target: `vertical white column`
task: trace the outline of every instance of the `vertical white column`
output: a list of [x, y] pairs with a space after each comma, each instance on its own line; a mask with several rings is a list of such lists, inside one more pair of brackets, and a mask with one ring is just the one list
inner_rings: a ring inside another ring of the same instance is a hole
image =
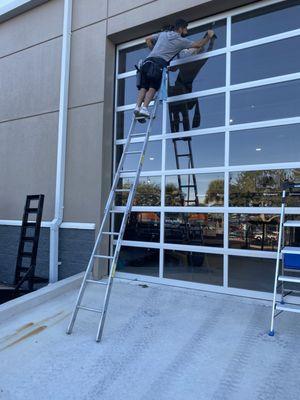
[[61, 78], [60, 85], [60, 95], [59, 116], [58, 131], [57, 154], [56, 179], [55, 206], [55, 215], [50, 228], [50, 244], [49, 277], [49, 282], [52, 283], [58, 281], [58, 256], [59, 234], [59, 227], [63, 219], [64, 197], [66, 145], [67, 129], [68, 107], [69, 84], [70, 64], [71, 34], [72, 16], [72, 0], [65, 0], [64, 5], [63, 35], [62, 40]]

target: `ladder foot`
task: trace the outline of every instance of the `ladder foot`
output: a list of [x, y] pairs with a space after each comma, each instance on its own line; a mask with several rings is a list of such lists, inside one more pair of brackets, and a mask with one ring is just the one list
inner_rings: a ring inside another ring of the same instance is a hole
[[273, 337], [275, 334], [274, 330], [270, 330], [268, 334], [269, 336]]

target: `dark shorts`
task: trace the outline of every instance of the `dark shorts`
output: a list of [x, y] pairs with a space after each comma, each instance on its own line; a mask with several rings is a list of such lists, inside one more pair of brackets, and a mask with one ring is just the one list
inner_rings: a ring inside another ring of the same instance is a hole
[[[142, 88], [148, 90], [151, 88], [155, 89], [157, 91], [159, 90], [161, 85], [162, 79], [162, 74], [163, 68], [167, 66], [167, 62], [165, 60], [158, 58], [147, 58], [143, 64], [141, 68], [141, 71], [140, 82], [138, 86], [138, 90]], [[155, 76], [149, 76], [152, 71], [153, 73], [153, 67], [154, 67], [156, 71]], [[150, 64], [154, 63], [154, 66], [152, 65]]]

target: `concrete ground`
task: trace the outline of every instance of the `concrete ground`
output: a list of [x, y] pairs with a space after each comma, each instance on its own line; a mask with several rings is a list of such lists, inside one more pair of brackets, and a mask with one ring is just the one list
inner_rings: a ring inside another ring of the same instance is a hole
[[[137, 282], [117, 281], [114, 286], [102, 343], [95, 343], [97, 315], [81, 310], [73, 334], [68, 336], [65, 332], [77, 290], [72, 289], [62, 295], [30, 309], [1, 324], [0, 333], [0, 400], [7, 400], [70, 400], [126, 400], [273, 400], [280, 399], [299, 400], [300, 379], [298, 375], [300, 368], [300, 315], [286, 313], [279, 316], [276, 325], [276, 335], [272, 338], [267, 335], [270, 317], [270, 303], [202, 292], [156, 285], [142, 287]], [[100, 304], [104, 287], [97, 286], [87, 295], [86, 304], [96, 306], [95, 300], [99, 299]]]

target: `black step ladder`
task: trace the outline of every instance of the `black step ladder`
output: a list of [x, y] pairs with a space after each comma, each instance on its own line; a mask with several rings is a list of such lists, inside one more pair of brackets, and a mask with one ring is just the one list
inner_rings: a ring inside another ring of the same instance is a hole
[[[182, 206], [188, 206], [192, 203], [195, 203], [195, 206], [199, 206], [199, 200], [198, 196], [197, 183], [195, 174], [188, 175], [188, 181], [186, 185], [182, 184], [182, 180], [181, 175], [177, 175], [179, 189], [180, 191], [181, 202]], [[183, 159], [187, 159], [188, 164], [188, 169], [194, 169], [194, 163], [191, 144], [192, 138], [190, 137], [186, 137], [184, 138], [175, 138], [171, 141], [173, 141], [176, 163], [176, 168], [181, 169], [183, 168], [179, 162]], [[185, 153], [178, 153], [178, 142], [187, 144]], [[187, 190], [187, 198], [185, 199], [183, 195], [183, 190], [185, 187]], [[193, 195], [195, 198], [190, 199]]]
[[16, 296], [19, 289], [27, 282], [29, 292], [34, 291], [34, 285], [38, 283], [48, 283], [48, 279], [35, 276], [36, 261], [42, 217], [44, 202], [44, 197], [43, 193], [38, 195], [27, 195], [23, 216], [18, 250], [14, 282], [14, 289]]
[[[279, 232], [274, 285], [271, 321], [269, 336], [274, 336], [274, 322], [275, 318], [285, 311], [289, 312], [300, 313], [300, 305], [286, 302], [285, 297], [295, 293], [299, 294], [300, 290], [291, 289], [286, 287], [286, 284], [294, 283], [295, 285], [300, 284], [300, 248], [299, 243], [293, 243], [293, 239], [289, 241], [289, 245], [286, 245], [285, 232], [288, 229], [300, 228], [300, 220], [286, 220], [286, 205], [287, 197], [294, 196], [300, 197], [300, 183], [295, 183], [285, 182], [283, 185]], [[277, 294], [278, 289], [280, 290], [281, 294]]]

